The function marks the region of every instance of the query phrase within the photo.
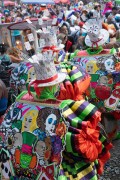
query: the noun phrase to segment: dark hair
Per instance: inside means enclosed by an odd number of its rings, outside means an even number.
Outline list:
[[[101,7],[101,5],[95,5],[94,7],[95,11],[98,7]]]
[[[7,51],[6,50],[5,44],[0,44],[0,53],[3,54]]]
[[[112,13],[110,12],[106,12],[105,15],[106,18],[108,18],[108,16]]]
[[[112,8],[112,12],[113,10],[117,10],[119,9],[115,6],[113,7]]]
[[[86,14],[86,16],[88,19],[92,19],[90,18],[93,17],[93,12],[91,10],[90,12]]]

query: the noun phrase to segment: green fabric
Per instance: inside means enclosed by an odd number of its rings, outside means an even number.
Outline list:
[[[116,49],[114,48],[112,48],[110,52],[110,54],[115,54],[116,53]]]
[[[98,74],[90,74],[91,78],[91,82],[97,82],[99,78],[100,75]]]
[[[37,139],[35,135],[29,132],[23,132],[22,134],[23,140],[23,144],[27,144],[27,145],[31,146],[35,143]]]
[[[120,139],[120,132],[118,132],[115,138],[116,140],[119,139]]]
[[[51,99],[56,100],[55,94],[58,90],[56,85],[54,86],[52,86],[51,89],[49,87],[45,87],[41,93],[39,98],[38,96],[39,99],[43,100],[47,99]]]
[[[18,120],[12,123],[12,129],[17,128],[19,130],[21,130],[22,126],[22,121],[20,120]]]
[[[16,100],[20,100],[25,94],[27,94],[28,91],[24,91],[22,92],[21,93],[21,94],[17,96]]]
[[[61,102],[60,107],[61,109],[65,108],[68,103],[68,105],[74,101],[71,100],[65,100]]]
[[[98,54],[103,51],[103,47],[101,46],[96,49],[97,48],[87,48],[87,50],[86,50],[89,55],[94,55]]]
[[[66,144],[67,144],[66,148],[67,152],[73,152],[71,141],[71,137],[72,133],[68,132],[67,131],[66,138]]]
[[[90,114],[89,113],[93,110],[95,106],[91,104],[90,104],[82,111],[83,112],[79,115],[82,116],[82,119],[85,119],[86,116]]]
[[[83,121],[79,118],[81,117],[77,117],[73,119],[72,118],[71,126],[76,127],[77,127],[79,122],[81,121],[81,122]]]
[[[78,72],[72,75],[71,77],[71,81],[73,81],[78,78],[82,76],[82,74],[79,70]]]
[[[67,177],[63,175],[62,175],[58,177],[58,180],[67,180]]]

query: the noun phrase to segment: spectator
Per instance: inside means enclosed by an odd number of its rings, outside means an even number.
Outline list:
[[[110,14],[107,19],[107,23],[109,24],[113,24],[116,30],[118,30],[119,29],[115,21],[114,22],[114,18],[112,14]]]
[[[4,44],[0,44],[0,55],[1,53],[0,58],[1,63],[6,64],[7,64],[7,65],[11,63],[11,61],[10,57],[7,53],[7,46]]]
[[[68,40],[68,36],[63,33],[60,33],[58,36],[58,41],[59,39],[63,42],[61,43],[65,45],[64,49],[65,51],[66,52],[72,52],[72,42]]]
[[[118,13],[118,9],[115,5],[112,9],[112,15],[114,16]]]
[[[8,98],[8,92],[6,87],[2,80],[0,78],[0,122],[1,120],[1,116],[4,115],[5,111],[7,110]]]

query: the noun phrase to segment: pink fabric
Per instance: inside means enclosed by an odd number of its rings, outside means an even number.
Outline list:
[[[22,151],[23,153],[31,155],[32,153],[32,147],[26,144],[23,144],[22,147]]]
[[[95,88],[96,87],[98,83],[96,82],[91,82],[90,84],[92,88]]]
[[[105,15],[106,12],[111,11],[112,11],[112,2],[107,2],[104,9],[102,14]]]

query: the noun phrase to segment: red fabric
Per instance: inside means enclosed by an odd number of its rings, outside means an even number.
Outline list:
[[[4,116],[1,116],[0,119],[0,125],[1,125],[4,119]]]
[[[43,48],[42,51],[43,52],[50,50],[55,51],[53,52],[58,52],[58,50],[55,50],[56,46],[50,46],[52,47],[47,46]]]
[[[84,22],[80,22],[79,25],[82,29],[82,26],[83,28]]]
[[[65,50],[67,53],[70,49],[72,45],[72,42],[68,40],[66,43],[65,48]]]
[[[30,91],[31,84],[32,85],[34,85],[34,89],[35,89],[37,95],[40,96],[41,88],[37,86],[42,83],[48,83],[53,81],[57,79],[58,78],[58,74],[54,75],[53,77],[43,80],[36,80],[31,82],[28,86],[28,92],[31,96],[32,95]],[[42,88],[43,90],[43,87]]]

